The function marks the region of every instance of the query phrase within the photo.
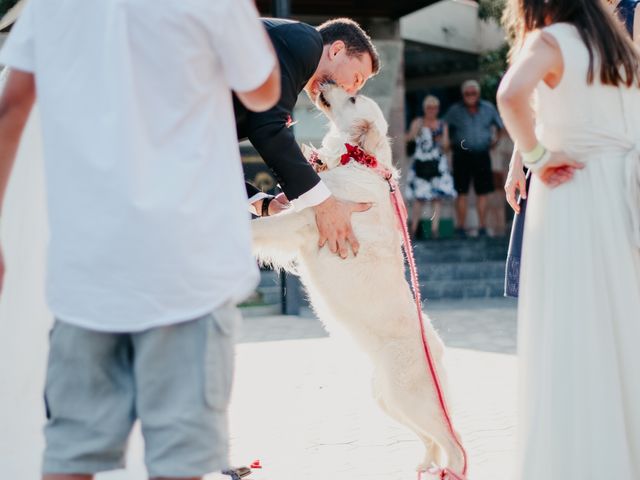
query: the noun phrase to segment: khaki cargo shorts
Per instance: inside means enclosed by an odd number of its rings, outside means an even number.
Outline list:
[[[52,328],[45,393],[45,402],[48,421],[45,428],[46,446],[42,471],[47,474],[88,474],[124,468],[127,442],[134,422],[140,420],[145,443],[145,463],[150,477],[199,477],[228,467],[228,440],[227,409],[231,392],[234,363],[234,337],[241,315],[234,305],[228,304],[208,315],[194,320],[134,333],[108,333],[89,330],[57,320]]]

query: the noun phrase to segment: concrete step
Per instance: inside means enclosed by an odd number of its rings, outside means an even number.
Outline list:
[[[419,242],[414,245],[414,255],[418,264],[432,263],[475,262],[483,262],[504,261],[507,255],[508,245],[502,242],[487,242],[470,240],[461,242]]]
[[[435,248],[439,249],[456,248],[484,248],[493,246],[497,246],[507,248],[509,239],[506,237],[469,237],[465,238],[456,238],[429,240],[418,240],[413,243],[415,249],[426,249]]]
[[[502,249],[489,249],[487,250],[470,250],[448,251],[431,251],[417,252],[414,254],[417,265],[425,265],[441,263],[470,263],[489,262],[506,261],[507,251]]]
[[[504,260],[498,261],[462,262],[459,261],[449,262],[424,262],[417,265],[419,277],[421,282],[428,283],[435,281],[448,280],[479,280],[500,279],[504,278],[505,264]]]
[[[277,272],[270,270],[261,270],[261,276],[259,285],[257,289],[261,302],[265,304],[281,304],[281,297],[280,274]]]
[[[508,246],[508,238],[469,238],[467,239],[454,239],[421,241],[414,243],[414,250],[421,286],[421,294],[427,299],[446,299],[503,297],[504,269]],[[272,305],[280,304],[281,300],[280,278],[279,273],[267,270],[263,270],[256,300],[263,304]],[[409,274],[407,267],[407,279]]]
[[[421,284],[421,295],[425,300],[480,298],[502,297],[504,290],[504,283],[503,279],[479,279],[477,280],[441,280],[428,282]]]

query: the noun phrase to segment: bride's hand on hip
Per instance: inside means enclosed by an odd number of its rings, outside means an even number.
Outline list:
[[[537,174],[543,183],[550,187],[556,187],[569,181],[572,179],[576,170],[583,169],[585,165],[571,158],[563,152],[552,152],[550,158]]]

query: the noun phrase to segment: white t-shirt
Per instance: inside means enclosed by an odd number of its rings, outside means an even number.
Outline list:
[[[54,315],[62,321],[101,331],[135,331],[197,318],[228,301],[239,301],[254,289],[259,274],[250,250],[250,228],[230,90],[249,91],[264,83],[276,63],[268,47],[256,11],[251,0],[113,0],[96,2],[84,0],[30,0],[0,54],[0,63],[35,74],[43,134],[50,233],[46,295]]]

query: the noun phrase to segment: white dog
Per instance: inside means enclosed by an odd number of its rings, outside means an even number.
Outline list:
[[[372,202],[370,211],[352,214],[352,226],[360,244],[359,254],[343,260],[326,248],[318,249],[319,236],[312,208],[253,221],[254,252],[261,262],[287,269],[295,269],[305,286],[314,309],[321,320],[331,329],[331,322],[341,322],[369,355],[374,363],[374,395],[381,408],[392,417],[413,430],[425,444],[426,454],[418,469],[423,472],[434,463],[460,473],[464,462],[463,455],[451,434],[445,421],[425,359],[415,304],[405,276],[404,258],[401,250],[402,238],[390,196],[390,187],[382,176],[371,168],[353,161],[343,165],[339,162],[345,151],[345,143],[356,145],[376,158],[378,165],[398,175],[392,164],[391,149],[386,135],[388,126],[378,105],[365,96],[350,96],[338,87],[326,85],[319,96],[318,106],[331,119],[331,126],[318,153],[323,165],[322,179],[336,197],[357,202]],[[428,342],[444,387],[443,343],[425,315]]]

